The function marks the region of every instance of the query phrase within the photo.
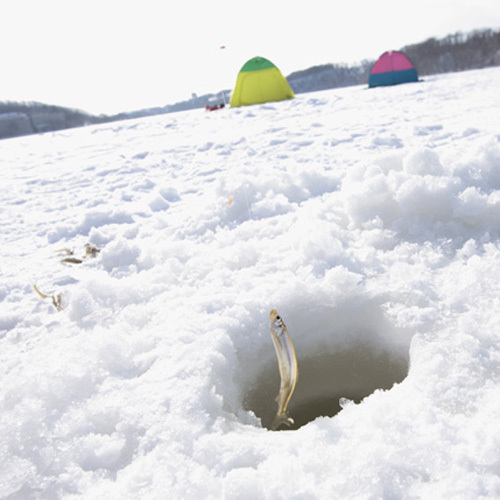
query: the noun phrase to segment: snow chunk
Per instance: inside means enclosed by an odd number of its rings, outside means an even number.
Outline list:
[[[150,208],[153,212],[159,212],[164,211],[168,209],[170,205],[169,204],[165,199],[164,197],[160,196],[155,196],[150,200],[148,204]]]
[[[403,168],[407,173],[417,175],[432,175],[436,176],[444,174],[444,168],[436,152],[427,148],[415,151],[404,157],[403,162]]]
[[[172,187],[161,187],[159,190],[160,195],[167,201],[170,202],[177,202],[181,200],[181,198],[178,192],[178,190]]]
[[[128,268],[133,265],[137,264],[138,259],[141,253],[140,248],[135,244],[123,238],[118,238],[118,239],[108,244],[105,249],[101,252],[101,259],[102,264],[106,270],[111,271],[118,268]]]
[[[75,453],[77,461],[83,469],[87,471],[100,469],[104,468],[109,469],[115,469],[118,465],[126,444],[125,438],[114,433],[113,435],[102,435],[90,434],[83,437],[75,443]]]

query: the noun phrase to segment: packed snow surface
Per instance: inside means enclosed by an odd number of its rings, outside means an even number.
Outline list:
[[[58,498],[154,499],[167,498],[287,499],[340,498],[499,498],[500,491],[500,68],[428,77],[423,82],[370,90],[354,87],[300,95],[291,101],[209,112],[198,110],[0,142],[2,251],[0,293],[0,494],[9,499]],[[269,331],[269,311],[276,307],[286,323],[297,352],[300,377],[288,411],[292,418],[309,405],[311,414],[292,430],[269,431],[266,422],[275,412],[280,377]],[[376,383],[360,398],[350,385],[365,371],[369,380],[385,369],[386,385]],[[43,294],[60,297],[62,310],[33,292],[34,283]],[[343,397],[338,413],[313,409],[313,400],[332,407]],[[86,242],[101,250],[84,259]],[[82,259],[80,264],[60,262],[68,258]]]

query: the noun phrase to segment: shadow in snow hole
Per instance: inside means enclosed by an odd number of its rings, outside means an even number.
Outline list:
[[[292,430],[297,429],[320,416],[334,416],[341,410],[339,399],[343,397],[358,403],[377,389],[390,389],[394,384],[402,381],[408,374],[409,358],[365,345],[357,345],[334,354],[321,354],[312,358],[297,359],[299,374],[297,384],[288,407],[288,414],[296,423],[289,428],[283,426],[278,430]],[[279,392],[280,380],[277,361],[274,359],[270,365],[264,368],[253,387],[247,392],[244,403],[245,409],[253,411],[261,420],[262,426],[269,429],[277,410],[275,398]]]

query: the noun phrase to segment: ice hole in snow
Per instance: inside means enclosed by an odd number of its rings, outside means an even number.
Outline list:
[[[297,352],[299,374],[299,378],[288,408],[288,415],[294,419],[295,423],[289,430],[297,429],[320,416],[332,417],[341,411],[340,398],[346,398],[357,403],[378,389],[390,389],[394,384],[402,381],[407,376],[409,365],[409,358],[398,353],[368,345],[359,343],[335,353],[326,353],[311,357],[301,359]],[[279,392],[280,380],[277,361],[273,360],[268,366],[264,367],[252,388],[247,392],[244,404],[247,410],[253,411],[261,420],[262,426],[269,429],[277,410],[275,398]],[[279,430],[287,430],[283,425]]]

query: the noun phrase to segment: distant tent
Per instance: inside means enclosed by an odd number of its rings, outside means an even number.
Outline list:
[[[254,57],[245,63],[238,74],[236,83],[230,99],[230,106],[235,107],[277,101],[295,98],[294,93],[287,81],[278,68],[270,61],[262,57]]]
[[[386,86],[418,81],[418,75],[412,63],[403,53],[396,51],[388,51],[381,55],[372,68],[369,78],[369,87]]]

